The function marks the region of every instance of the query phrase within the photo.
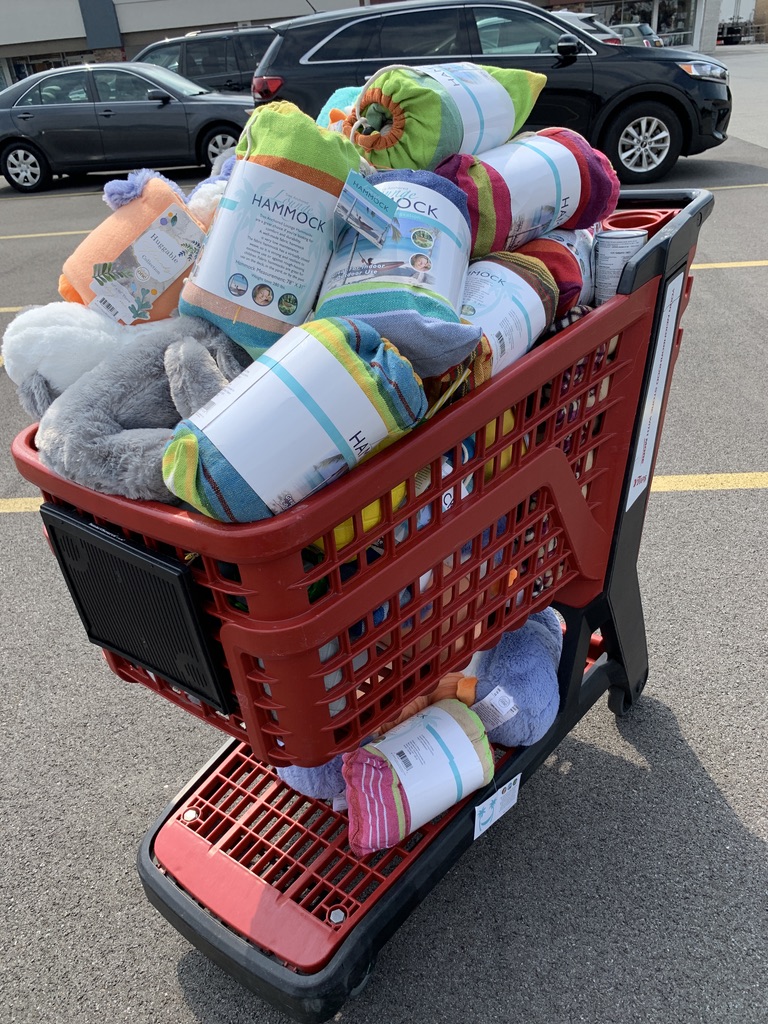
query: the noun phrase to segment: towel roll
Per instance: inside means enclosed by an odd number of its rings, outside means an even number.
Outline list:
[[[333,247],[333,210],[349,171],[361,169],[359,152],[342,134],[322,128],[290,102],[275,102],[255,109],[241,136],[231,176],[195,268],[182,289],[179,310],[211,321],[255,358],[262,354],[279,336],[308,320]]]
[[[436,702],[394,728],[383,737],[342,756],[342,766],[349,817],[349,846],[357,857],[394,846],[418,828],[491,781],[494,773],[493,754],[484,728],[478,716],[458,699],[447,699]]]
[[[577,305],[591,303],[594,293],[592,258],[594,235],[591,229],[583,228],[574,230],[555,230],[527,243],[516,250],[517,254],[533,257],[544,263],[556,283],[559,295],[555,316],[555,320],[560,320]]]
[[[503,69],[464,62],[408,67],[397,65],[379,70],[362,89],[353,109],[346,117],[342,129],[375,167],[431,170],[453,153],[478,153],[502,144],[518,132],[527,119],[546,81],[545,75],[520,69]]]
[[[473,324],[462,323],[459,313],[469,258],[470,234],[465,195],[451,182],[429,171],[404,170],[372,173],[366,180],[398,204],[396,219],[381,248],[357,233],[350,224],[339,235],[321,288],[316,310],[317,317],[346,316],[372,325],[393,343],[421,377],[436,376],[467,357],[479,342],[480,332]]]
[[[423,418],[427,408],[422,383],[407,360],[370,325],[342,319],[320,319],[290,330],[202,409],[178,425],[163,454],[163,478],[169,490],[208,517],[227,522],[250,522],[270,517],[290,507],[339,477],[380,445],[398,439]]]
[[[436,172],[454,183],[467,194],[472,230],[472,257],[488,255],[487,245],[508,250],[518,249],[528,242],[558,228],[569,230],[589,227],[615,210],[619,194],[619,181],[607,158],[577,133],[565,128],[552,128],[524,135],[477,157],[456,153],[438,166]]]

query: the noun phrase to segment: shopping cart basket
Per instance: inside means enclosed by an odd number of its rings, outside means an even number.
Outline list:
[[[624,269],[617,296],[531,351],[514,368],[438,414],[404,440],[303,503],[266,522],[226,526],[174,507],[101,495],[57,477],[42,466],[34,449],[34,426],[19,435],[12,448],[19,471],[42,490],[44,526],[87,632],[118,677],[139,683],[228,734],[228,742],[175,799],[143,840],[138,869],[148,897],[182,934],[246,985],[303,1022],[330,1018],[366,978],[381,946],[473,840],[476,808],[506,787],[522,785],[604,692],[614,713],[623,715],[640,696],[649,670],[636,565],[648,497],[691,281],[690,268],[701,225],[714,204],[709,192],[680,190],[622,193],[618,212],[651,226],[653,236]],[[357,859],[349,851],[345,815],[293,791],[276,775],[276,764],[318,765],[359,744],[415,697],[430,692],[444,675],[549,604],[558,608],[564,624],[559,713],[548,735],[530,748],[498,752],[494,781],[391,849]]]

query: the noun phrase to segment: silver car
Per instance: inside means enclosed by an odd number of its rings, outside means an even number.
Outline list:
[[[27,194],[49,188],[55,175],[80,175],[88,172],[188,166],[210,167],[218,155],[235,145],[252,111],[242,97],[213,92],[166,69],[143,64],[121,62],[56,68],[32,75],[0,92],[0,171],[13,189]]]

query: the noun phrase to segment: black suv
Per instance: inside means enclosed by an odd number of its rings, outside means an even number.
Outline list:
[[[554,126],[573,128],[608,155],[623,183],[652,183],[668,173],[681,155],[695,154],[725,142],[731,107],[727,68],[718,60],[689,51],[604,44],[588,33],[531,4],[514,0],[434,0],[359,7],[270,24],[274,38],[253,77],[252,93],[255,105],[277,99],[291,100],[315,118],[334,89],[343,86],[363,86],[374,72],[389,64],[422,64],[467,61],[493,66],[530,69],[547,75],[547,83],[525,127],[529,131]]]
[[[263,27],[240,29],[191,32],[185,36],[170,38],[151,44],[140,51],[132,60],[161,66],[216,91],[240,93],[248,93],[251,88],[253,72],[273,38],[273,32]]]

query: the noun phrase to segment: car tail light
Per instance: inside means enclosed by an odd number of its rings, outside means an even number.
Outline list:
[[[254,99],[269,101],[274,97],[283,84],[283,79],[278,76],[261,76],[255,75],[252,80],[251,92]]]
[[[605,42],[609,44],[621,45],[624,40],[617,38],[611,38],[606,38]]]
[[[651,47],[653,45],[650,40],[644,39],[643,41],[643,45],[647,47]]]

